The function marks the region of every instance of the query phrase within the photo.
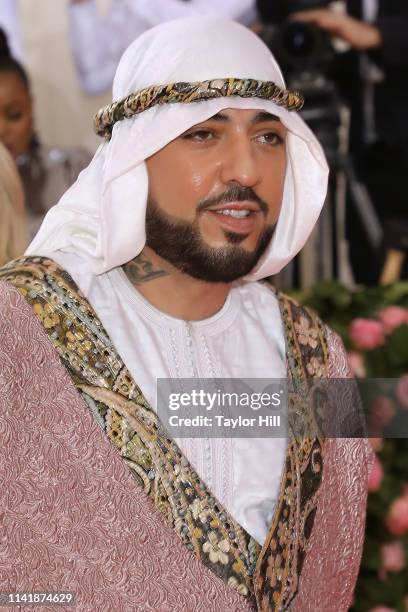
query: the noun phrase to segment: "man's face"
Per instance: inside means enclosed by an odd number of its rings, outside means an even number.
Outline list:
[[[280,211],[286,166],[286,129],[275,116],[255,110],[227,109],[191,128],[147,160],[149,183],[149,197],[146,220],[147,243],[155,252],[178,268],[194,277],[213,282],[229,282],[250,272],[269,244]]]

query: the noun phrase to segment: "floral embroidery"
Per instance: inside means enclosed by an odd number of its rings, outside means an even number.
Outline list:
[[[204,543],[202,548],[204,553],[208,554],[211,562],[214,563],[220,562],[225,566],[228,562],[228,555],[225,553],[228,553],[230,549],[230,545],[226,539],[218,540],[217,534],[213,531],[208,532],[208,540]]]
[[[66,334],[67,344],[67,349],[71,351],[75,351],[82,357],[86,356],[87,352],[91,350],[92,346],[91,342],[89,340],[85,339],[84,335],[80,332],[76,332],[75,335],[71,332],[69,330]]]
[[[206,505],[204,501],[197,498],[196,498],[192,504],[191,506],[191,510],[193,517],[195,520],[199,519],[203,524],[207,521],[209,514],[208,509],[206,509]]]
[[[306,368],[310,376],[319,377],[323,377],[325,373],[325,369],[324,365],[318,358],[314,357],[312,357],[310,361],[306,364]]]
[[[300,323],[294,322],[295,331],[296,330],[299,343],[305,346],[309,346],[314,350],[318,345],[318,332],[315,327],[310,327],[309,321],[304,317],[300,315],[299,322]]]
[[[234,588],[237,592],[245,596],[248,594],[248,590],[246,586],[243,584],[238,582],[238,580],[233,576],[232,576],[228,579],[227,583],[230,587]]]
[[[50,328],[54,327],[60,323],[60,319],[58,315],[54,311],[54,310],[50,304],[46,304],[43,306],[37,302],[33,307],[35,312],[40,319],[46,329],[50,329]]]

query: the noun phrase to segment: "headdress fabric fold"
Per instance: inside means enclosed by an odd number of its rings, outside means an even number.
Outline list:
[[[190,128],[226,108],[236,108],[262,110],[278,116],[287,128],[287,165],[282,206],[275,233],[267,250],[247,279],[257,280],[279,272],[300,250],[309,236],[318,218],[326,196],[328,169],[323,151],[316,138],[299,115],[269,100],[259,98],[218,97],[192,104],[168,104],[156,105],[113,126],[111,139],[100,146],[90,164],[79,176],[74,184],[48,213],[38,233],[25,253],[51,257],[58,251],[76,253],[85,260],[87,269],[97,275],[124,264],[138,255],[145,245],[145,217],[148,192],[148,178],[145,160]],[[128,47],[119,63],[113,86],[113,100],[120,100],[133,93],[157,84],[205,81],[229,77],[272,82],[284,90],[286,85],[279,67],[270,51],[254,33],[238,23],[212,17],[195,17],[167,22],[145,32]]]

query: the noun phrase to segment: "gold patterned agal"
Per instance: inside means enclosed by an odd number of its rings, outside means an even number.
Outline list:
[[[196,82],[179,82],[162,85],[154,85],[129,95],[122,99],[100,109],[94,117],[94,128],[97,135],[110,139],[114,123],[133,116],[160,104],[181,103],[190,103],[222,97],[238,96],[244,98],[253,97],[268,100],[291,111],[300,110],[304,103],[303,97],[298,93],[284,89],[272,82],[249,79],[226,78]]]

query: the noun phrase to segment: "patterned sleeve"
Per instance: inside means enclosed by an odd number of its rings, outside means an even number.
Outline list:
[[[339,335],[332,330],[327,326],[325,326],[325,330],[329,349],[329,377],[332,379],[350,379],[354,378],[347,358],[347,354],[342,340]],[[364,446],[365,450],[367,466],[367,478],[371,472],[374,459],[374,453],[367,437],[361,439],[361,444]],[[338,383],[333,383],[339,385],[339,389],[348,389],[348,384],[341,381]]]
[[[338,334],[334,332],[331,328],[325,325],[325,329],[329,350],[330,357],[329,358],[329,378],[354,378],[347,358],[347,354],[342,340]]]
[[[325,441],[325,461],[321,491],[312,534],[308,545],[309,551],[306,557],[300,578],[298,593],[290,612],[347,612],[352,604],[353,594],[359,571],[364,541],[368,475],[373,457],[373,452],[366,438],[333,437]],[[329,327],[325,328],[330,357],[329,372],[331,379],[351,379],[352,375],[347,360],[347,355],[341,340]],[[335,407],[338,408],[340,398],[336,397]]]

